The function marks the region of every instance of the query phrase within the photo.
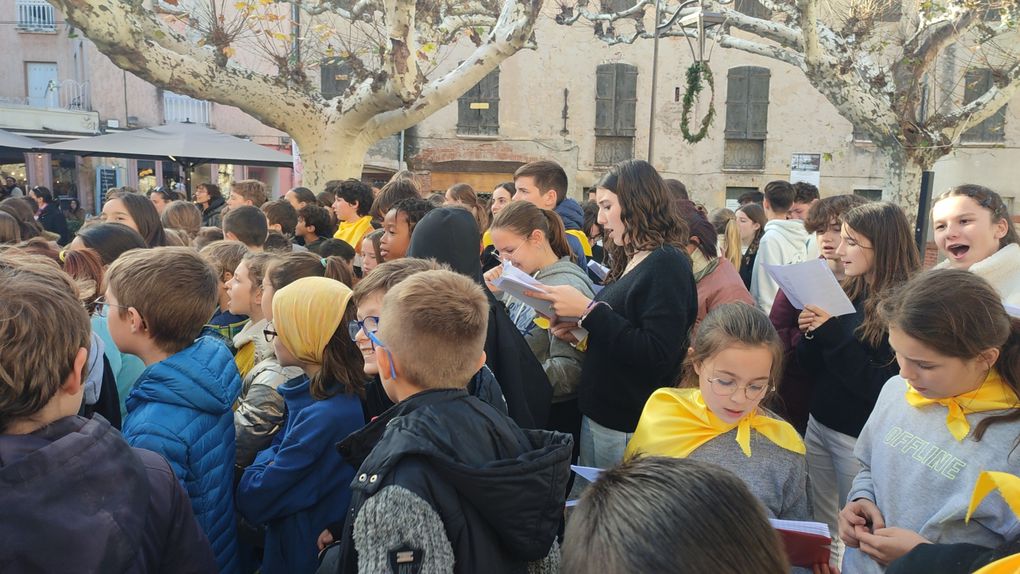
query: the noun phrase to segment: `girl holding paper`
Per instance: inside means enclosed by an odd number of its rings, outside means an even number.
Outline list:
[[[815,520],[827,523],[835,536],[838,515],[860,466],[853,453],[854,445],[886,381],[898,372],[885,324],[878,312],[878,306],[891,290],[905,282],[920,266],[911,228],[901,208],[888,202],[873,202],[850,209],[841,216],[841,242],[836,251],[844,266],[844,288],[857,312],[835,318],[817,306],[807,304],[798,321],[803,336],[798,343],[798,361],[815,382],[806,434],[807,458]]]
[[[849,548],[844,563],[847,572],[882,572],[884,566],[928,540],[941,544],[969,543],[994,549],[1020,536],[1020,522],[1003,500],[986,500],[966,521],[972,488],[982,471],[1016,472],[1020,462],[1017,439],[1020,434],[1020,320],[1009,317],[995,292],[985,280],[962,270],[932,270],[914,278],[881,305],[881,315],[889,324],[889,337],[901,372],[885,385],[872,414],[859,437],[855,453],[862,464],[839,520],[840,535]]]
[[[578,345],[574,332],[578,326],[589,332],[583,343],[587,345],[578,392],[580,409],[583,414],[580,447],[580,465],[607,468],[620,462],[648,397],[658,388],[676,384],[688,345],[688,334],[697,316],[697,294],[690,260],[685,251],[689,230],[673,206],[672,198],[658,172],[647,161],[631,160],[615,165],[596,186],[599,220],[612,247],[612,266],[604,288],[593,298],[570,286],[548,286],[544,293],[530,291],[527,295],[551,301],[557,317],[580,317],[579,322],[560,321],[550,328],[557,337]]]
[[[936,267],[968,270],[987,280],[1007,304],[1020,306],[1020,239],[1014,226],[1008,208],[999,195],[991,190],[982,186],[969,184],[952,188],[938,197],[932,209],[932,216],[935,242],[941,254],[947,258]]]
[[[491,238],[499,258],[533,277],[541,283],[548,286],[567,285],[576,289],[587,297],[593,297],[592,282],[574,261],[562,221],[554,211],[542,209],[527,201],[516,201],[503,208],[496,216],[490,228]],[[550,332],[548,318],[538,316],[533,308],[507,294],[503,294],[502,299],[509,315],[519,329],[545,371],[553,388],[552,406],[546,428],[572,434],[574,438],[576,456],[578,451],[581,416],[577,401],[577,387],[580,381],[584,353],[567,342],[557,338]],[[490,282],[502,273],[503,267],[497,267],[485,273],[486,283],[494,289]]]
[[[662,388],[653,393],[646,404],[634,435],[627,448],[627,456],[668,456],[701,460],[721,465],[743,479],[753,494],[762,502],[772,519],[810,520],[810,512],[806,483],[805,445],[794,427],[760,405],[774,395],[782,367],[783,349],[778,336],[764,313],[751,304],[731,303],[714,308],[704,320],[687,355],[683,388]]]

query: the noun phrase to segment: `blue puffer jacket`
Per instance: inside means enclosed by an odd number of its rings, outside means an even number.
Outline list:
[[[341,522],[346,514],[351,495],[350,487],[355,469],[336,453],[335,445],[355,431],[363,427],[364,415],[359,397],[343,393],[318,401],[310,394],[310,380],[303,375],[277,387],[286,404],[287,416],[283,429],[277,434],[272,446],[258,454],[253,464],[246,468],[237,492],[238,510],[253,524],[267,524],[262,574],[306,574],[314,572],[317,561],[316,541],[321,531],[331,524]]]
[[[123,425],[123,436],[131,446],[150,450],[160,454],[167,460],[188,494],[198,522],[209,539],[221,573],[232,574],[238,570],[237,545],[232,486],[235,451],[235,437],[231,407],[240,392],[241,381],[232,356],[223,344],[210,337],[201,337],[190,346],[162,361],[152,364],[143,371],[127,399],[127,416]]]

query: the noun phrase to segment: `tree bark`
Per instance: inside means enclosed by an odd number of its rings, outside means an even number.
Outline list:
[[[931,164],[924,165],[916,158],[912,158],[902,147],[880,149],[887,160],[888,170],[887,180],[888,184],[882,199],[899,205],[905,211],[909,222],[913,227],[918,210],[922,172],[933,168]]]
[[[294,132],[292,136],[297,143],[302,166],[302,185],[311,189],[319,190],[324,189],[326,182],[331,180],[353,178],[357,179],[361,177],[366,153],[377,139],[369,136],[366,131],[337,128],[330,130],[316,128]]]

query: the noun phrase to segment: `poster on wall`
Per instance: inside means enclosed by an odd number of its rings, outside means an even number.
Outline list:
[[[820,170],[822,154],[806,153],[794,153],[791,158],[790,171],[790,183],[803,182],[810,183],[816,187],[820,187]]]

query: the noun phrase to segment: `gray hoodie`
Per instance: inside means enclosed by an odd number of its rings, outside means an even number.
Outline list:
[[[771,220],[766,223],[752,271],[750,293],[756,304],[768,315],[779,289],[778,285],[767,272],[764,265],[785,265],[807,261],[809,236],[801,220]]]
[[[863,498],[873,501],[882,513],[886,526],[910,529],[937,544],[968,543],[993,548],[1020,536],[1020,523],[1000,496],[990,496],[979,505],[968,524],[964,520],[974,486],[980,471],[1000,471],[1020,475],[1020,452],[1013,448],[1020,433],[1020,421],[994,423],[988,427],[981,441],[975,441],[972,434],[960,441],[955,439],[946,426],[947,408],[938,404],[916,408],[906,402],[907,383],[898,375],[886,382],[874,409],[856,444],[855,453],[863,467],[855,479],[847,501]],[[850,573],[882,573],[884,568],[858,549],[847,548],[842,571]],[[971,431],[986,417],[1002,413],[991,412],[966,415]]]
[[[534,309],[505,293],[502,298],[507,307],[508,314],[524,336],[529,346],[543,366],[553,388],[553,403],[560,402],[574,398],[576,388],[580,380],[581,366],[584,355],[568,343],[555,337],[552,333],[535,325],[534,320],[536,315]],[[555,263],[540,270],[533,276],[540,282],[547,285],[569,285],[576,288],[587,297],[594,297],[591,279],[568,257],[563,257]]]

